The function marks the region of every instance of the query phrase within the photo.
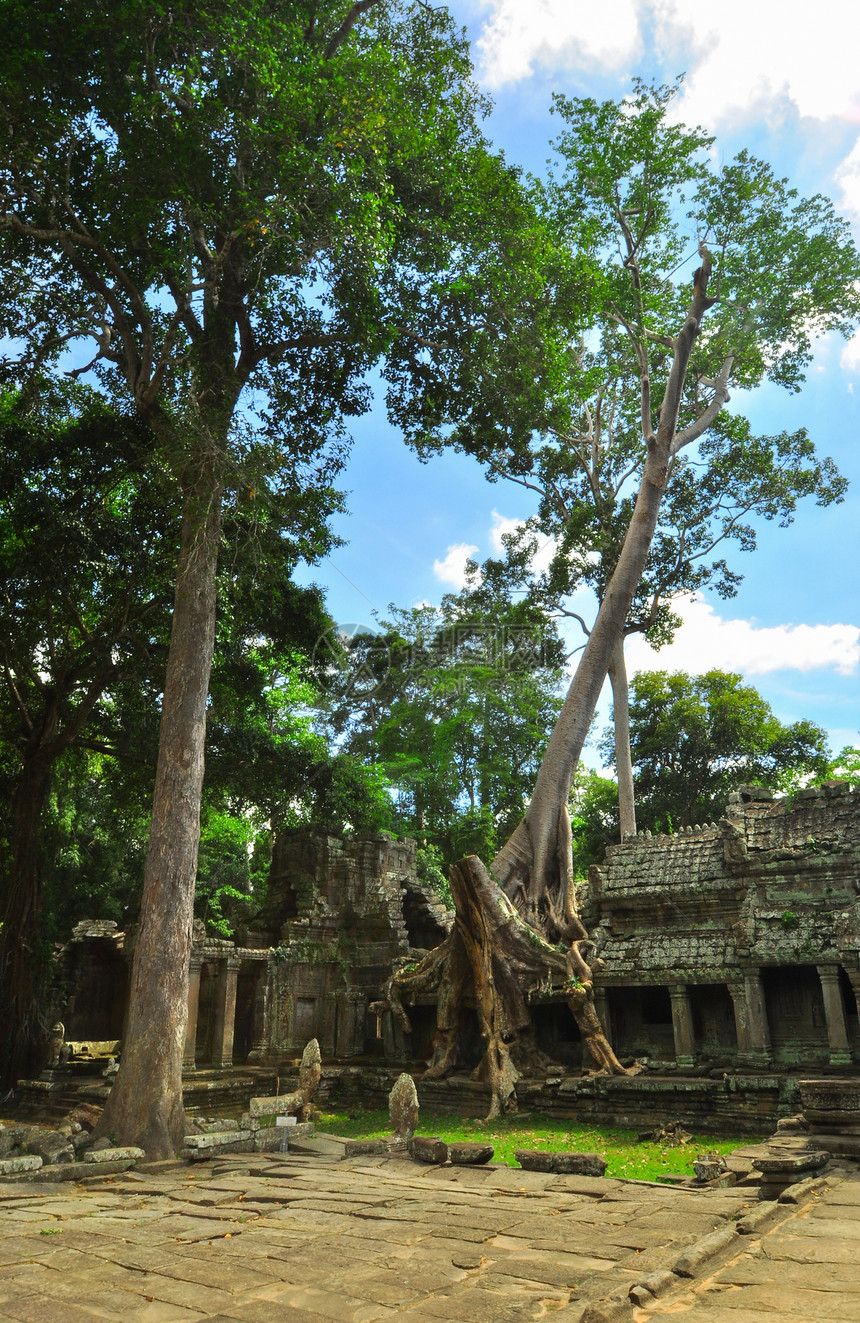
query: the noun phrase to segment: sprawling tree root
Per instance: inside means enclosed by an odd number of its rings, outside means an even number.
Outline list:
[[[563,989],[598,1073],[626,1074],[605,1037],[594,1006],[592,970],[585,958],[589,940],[574,907],[572,880],[569,876],[541,908],[530,906],[522,888],[518,893],[544,930],[523,918],[510,898],[475,855],[453,865],[450,875],[457,920],[449,936],[419,963],[393,972],[378,1009],[391,1009],[406,1033],[411,1026],[402,1001],[435,992],[437,997],[437,1031],[434,1055],[426,1077],[435,1079],[449,1074],[460,1061],[461,1015],[467,1005],[475,1007],[484,1044],[483,1059],[474,1074],[491,1085],[490,1117],[516,1109],[515,1087],[523,1069],[546,1063],[534,1045],[527,1001],[530,994],[555,987]],[[545,930],[565,940],[553,942],[546,937]]]

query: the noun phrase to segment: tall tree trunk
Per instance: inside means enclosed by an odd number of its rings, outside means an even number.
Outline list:
[[[624,651],[624,635],[616,639],[609,665],[609,674],[613,695],[613,714],[615,757],[618,786],[620,834],[620,840],[636,835],[635,799],[630,740],[628,679]]]
[[[204,453],[186,485],[173,619],[163,701],[151,825],[131,983],[128,1028],[119,1072],[97,1128],[100,1134],[112,1134],[120,1144],[139,1144],[153,1160],[170,1157],[183,1141],[185,1128],[181,1071],[187,1016],[188,968],[192,937],[194,892],[199,841],[207,699],[215,636],[216,576],[221,518],[221,483],[215,455]]]
[[[25,761],[12,801],[13,834],[11,867],[8,877],[0,933],[0,999],[3,1027],[0,1043],[0,1085],[5,1089],[43,1068],[48,1026],[45,1022],[46,992],[50,976],[49,952],[40,922],[42,911],[42,885],[40,847],[40,827],[51,784],[52,760],[37,747]],[[44,731],[40,734],[51,736],[53,731]]]

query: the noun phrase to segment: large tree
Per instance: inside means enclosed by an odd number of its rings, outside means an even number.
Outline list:
[[[652,547],[663,497],[683,452],[708,442],[735,385],[750,388],[765,380],[798,390],[817,334],[852,329],[860,308],[860,263],[846,226],[823,196],[804,199],[748,152],[723,166],[713,157],[707,135],[671,121],[672,89],[640,86],[620,103],[556,97],[555,109],[566,125],[555,145],[563,167],[545,191],[545,211],[561,242],[592,255],[596,271],[589,320],[575,322],[556,290],[547,290],[545,304],[553,312],[535,328],[554,327],[567,346],[545,354],[546,371],[497,418],[489,417],[470,365],[450,361],[449,372],[460,388],[456,415],[440,391],[438,409],[406,417],[413,441],[425,450],[453,442],[493,463],[501,455],[507,470],[529,472],[531,435],[535,430],[560,449],[581,432],[578,415],[599,417],[601,378],[591,348],[601,344],[638,383],[634,407],[621,422],[635,434],[639,482],[617,559],[545,754],[525,816],[492,863],[492,878],[474,858],[456,870],[455,890],[463,912],[446,950],[434,953],[423,968],[395,975],[387,995],[396,1012],[402,991],[439,986],[440,1050],[433,1069],[444,1072],[457,1060],[459,1029],[455,1006],[472,989],[486,1043],[484,1066],[496,1110],[511,1103],[527,1015],[523,995],[550,977],[566,988],[586,1041],[602,1069],[620,1070],[596,1022],[586,934],[576,911],[567,806],[571,784],[604,679],[621,640]],[[691,280],[684,272],[690,260],[699,262]],[[577,506],[569,512],[572,525],[583,515]]]
[[[480,105],[471,83],[467,48],[446,12],[423,4],[384,5],[375,0],[254,0],[244,5],[128,0],[121,5],[5,0],[0,115],[6,148],[0,172],[4,326],[13,343],[24,343],[31,366],[77,351],[75,371],[95,373],[105,390],[126,400],[151,433],[153,455],[171,470],[182,514],[170,648],[161,713],[161,734],[126,1046],[103,1124],[119,1138],[141,1143],[153,1157],[169,1155],[182,1136],[181,1070],[208,684],[215,634],[215,589],[221,513],[234,417],[244,403],[280,449],[285,469],[313,460],[343,439],[343,418],[366,406],[363,372],[382,354],[394,355],[404,391],[433,348],[411,314],[438,303],[435,277],[481,228],[481,195],[517,206],[514,176],[488,154],[474,123]]]

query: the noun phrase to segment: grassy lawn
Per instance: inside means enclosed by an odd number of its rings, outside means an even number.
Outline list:
[[[494,1160],[515,1167],[514,1151],[519,1147],[599,1153],[608,1162],[607,1175],[628,1178],[656,1180],[675,1174],[693,1177],[692,1163],[700,1153],[713,1151],[726,1154],[737,1148],[761,1141],[754,1137],[697,1135],[686,1145],[665,1146],[652,1142],[637,1143],[636,1131],[606,1127],[579,1128],[564,1120],[559,1120],[533,1113],[500,1118],[490,1122],[421,1109],[419,1133],[427,1136],[438,1135],[448,1141],[489,1141],[495,1146]],[[387,1109],[318,1113],[317,1130],[350,1137],[375,1138],[391,1133]]]

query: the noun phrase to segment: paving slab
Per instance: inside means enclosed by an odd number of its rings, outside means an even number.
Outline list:
[[[546,1317],[575,1323],[588,1301],[625,1288],[697,1235],[707,1234],[750,1207],[749,1194],[679,1191],[636,1183],[526,1172],[514,1169],[423,1168],[400,1157],[356,1157],[334,1162],[319,1157],[271,1154],[189,1171],[169,1167],[87,1188],[30,1187],[25,1197],[0,1183],[0,1323],[78,1323],[127,1317],[133,1323],[275,1323],[382,1323],[389,1318],[514,1323]],[[808,1255],[830,1247],[823,1220],[800,1246]],[[853,1221],[853,1205],[846,1203],[834,1225]],[[746,1289],[769,1288],[768,1281],[754,1281]]]
[[[673,1291],[633,1313],[636,1321],[670,1319],[679,1323],[795,1323],[817,1318],[829,1323],[860,1323],[860,1171],[836,1173],[822,1190],[812,1193],[803,1206],[781,1205],[758,1232],[741,1237],[690,1286]]]

